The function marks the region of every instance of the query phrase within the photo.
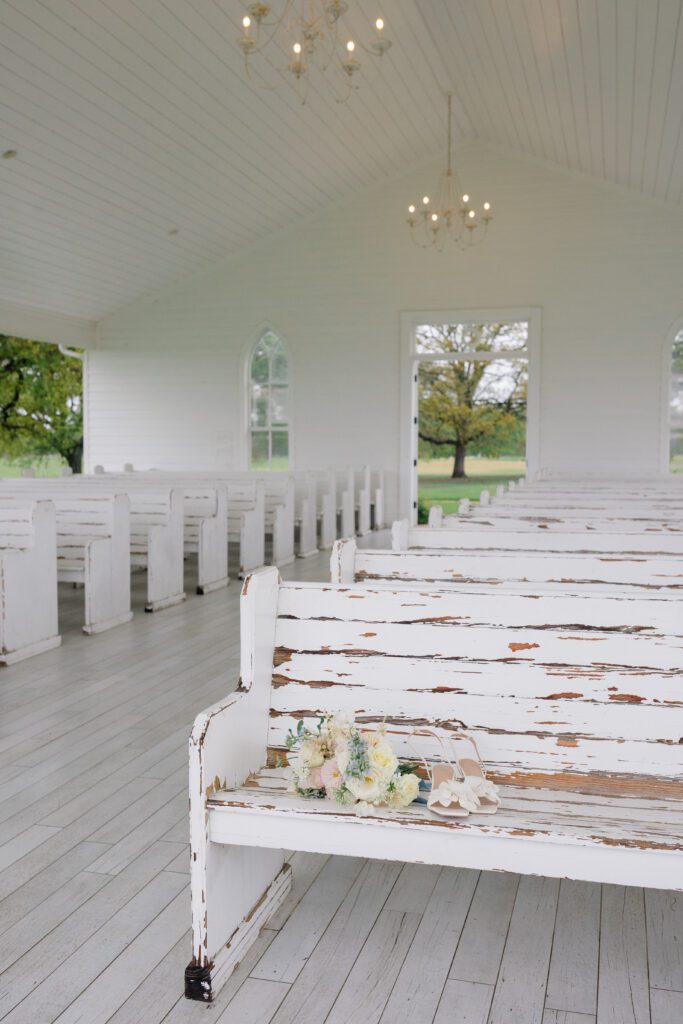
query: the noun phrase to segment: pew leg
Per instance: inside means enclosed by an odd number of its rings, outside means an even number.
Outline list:
[[[185,972],[185,995],[188,999],[210,1002],[245,955],[258,936],[260,930],[283,901],[291,886],[291,870],[282,850],[226,845],[206,842],[199,856],[192,855],[192,903],[193,957]]]

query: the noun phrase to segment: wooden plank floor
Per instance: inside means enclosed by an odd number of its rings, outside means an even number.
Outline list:
[[[211,1008],[182,998],[183,972],[190,955],[187,837],[187,737],[194,714],[225,694],[237,682],[239,581],[225,591],[199,598],[191,594],[185,605],[144,616],[144,579],[135,581],[136,616],[130,624],[94,638],[80,633],[83,591],[67,590],[62,605],[63,647],[0,672],[0,1019],[15,1024],[195,1024],[466,1024],[672,1024],[683,1019],[683,897],[672,893],[533,878],[303,854],[293,856],[294,886],[289,898]],[[283,573],[290,578],[327,579],[327,554],[297,562]]]

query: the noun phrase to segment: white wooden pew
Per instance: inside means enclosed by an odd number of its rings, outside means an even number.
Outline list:
[[[493,533],[498,530],[533,533],[539,532],[600,534],[615,533],[623,534],[640,533],[683,534],[683,520],[674,516],[664,519],[654,516],[649,518],[627,515],[617,516],[599,512],[592,514],[587,510],[561,510],[526,514],[525,510],[509,513],[497,514],[493,505],[471,513],[464,510],[458,515],[441,515],[440,506],[432,506],[430,510],[428,528],[437,530],[445,528],[456,529],[463,532],[473,530],[479,532],[483,529]]]
[[[35,498],[50,497],[58,502],[94,498],[113,498],[116,493],[125,491],[129,499],[130,561],[132,566],[146,569],[147,596],[144,610],[154,612],[174,605],[186,599],[183,584],[184,571],[183,552],[183,495],[181,489],[174,489],[156,482],[151,485],[126,485],[120,480],[109,477],[98,479],[77,477],[68,479],[49,479],[3,483],[1,493],[14,493]]]
[[[515,522],[512,526],[499,524],[495,526],[470,521],[458,522],[458,526],[435,528],[428,526],[410,526],[406,519],[394,522],[392,529],[392,549],[398,551],[412,549],[448,549],[528,552],[565,553],[573,552],[599,555],[636,556],[643,555],[680,556],[683,552],[683,531],[668,531],[655,528],[651,531],[624,528],[623,532],[599,532],[582,529],[574,523],[561,529],[532,527]]]
[[[374,471],[373,476],[372,494],[373,506],[373,518],[372,525],[373,529],[378,530],[383,529],[385,525],[385,486],[384,471],[380,469]]]
[[[296,507],[295,522],[298,529],[298,549],[297,553],[299,557],[307,557],[317,552],[318,548],[318,483],[313,473],[300,473],[295,475],[295,491]]]
[[[25,505],[0,506],[0,663],[11,664],[59,646],[61,642],[58,626],[56,528],[55,506],[49,501],[41,501]]]
[[[318,525],[318,547],[325,549],[331,547],[338,536],[337,515],[337,491],[336,474],[333,469],[313,473],[316,484],[316,502]]]
[[[449,548],[422,550],[388,550],[358,548],[354,538],[336,541],[331,556],[331,580],[336,583],[388,581],[402,584],[434,584],[438,586],[491,586],[499,590],[556,590],[578,592],[610,592],[645,596],[649,594],[683,600],[683,555],[648,555],[590,554],[573,552],[503,551],[487,546],[468,549]]]
[[[130,598],[130,503],[127,495],[101,496],[78,492],[60,493],[53,489],[48,492],[56,510],[57,532],[57,574],[59,582],[81,583],[84,587],[85,599],[84,633],[92,634],[104,631],[129,621],[132,617]],[[0,500],[4,504],[13,499],[23,503],[28,496],[15,490],[11,491],[3,486],[0,490]]]
[[[183,487],[184,499],[184,523],[185,553],[197,553],[197,593],[205,594],[227,586],[229,582],[228,565],[228,498],[227,485],[204,486],[197,484]]]
[[[184,579],[184,500],[182,488],[141,488],[129,488],[131,535],[131,565],[147,569],[147,597],[145,607],[146,612],[155,612],[175,605],[185,600]]]
[[[282,850],[299,850],[683,890],[683,769],[680,752],[683,723],[680,688],[682,626],[679,608],[670,600],[543,594],[498,594],[380,585],[281,583],[274,568],[247,577],[241,600],[241,672],[237,691],[197,716],[190,740],[190,801],[193,958],[186,971],[186,995],[209,1002],[287,893],[291,873]],[[342,709],[353,711],[358,722],[372,729],[385,722],[398,755],[414,757],[407,740],[414,727],[430,726],[441,732],[466,729],[475,737],[492,778],[501,786],[502,806],[496,815],[438,819],[419,803],[400,811],[375,809],[365,818],[329,801],[304,801],[288,793],[285,769],[276,766],[286,755],[286,734],[301,719],[314,727],[320,715]],[[428,758],[438,756],[436,743],[419,741]]]
[[[228,536],[230,541],[239,544],[239,575],[242,576],[248,572],[265,565],[265,486],[263,480],[228,481]]]
[[[158,488],[161,484],[181,490],[183,495],[184,553],[197,555],[197,592],[202,595],[224,587],[229,584],[228,561],[228,506],[227,483],[208,479],[205,484],[195,473],[187,474],[155,471],[143,472],[134,472],[132,464],[128,463],[123,474],[105,474],[103,467],[95,467],[97,480],[104,475],[108,481],[115,480],[129,493]],[[234,540],[239,541],[242,531],[241,513],[235,515]],[[93,478],[84,477],[85,481]]]
[[[371,510],[372,504],[371,467],[367,465],[355,473],[355,488],[356,496],[355,507],[357,520],[356,525],[356,531],[359,536],[364,536],[370,533],[372,528],[372,515]]]
[[[341,537],[354,535],[356,531],[355,514],[355,483],[354,470],[348,466],[345,470],[336,472],[336,506],[340,532]]]

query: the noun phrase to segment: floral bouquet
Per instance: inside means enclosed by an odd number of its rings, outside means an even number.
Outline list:
[[[291,789],[304,798],[332,798],[341,805],[350,806],[359,814],[368,814],[372,807],[385,806],[399,808],[406,807],[417,798],[420,780],[410,765],[400,764],[388,740],[383,726],[375,732],[359,730],[351,715],[342,712],[320,718],[316,729],[307,728],[302,720],[298,722],[296,732],[290,730],[286,743],[289,753],[288,760],[291,773]]]

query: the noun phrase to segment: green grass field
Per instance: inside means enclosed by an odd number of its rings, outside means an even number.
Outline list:
[[[61,468],[65,463],[63,459],[59,456],[55,455],[31,460],[29,459],[18,461],[4,459],[0,459],[0,477],[20,477],[24,469],[29,467],[34,469],[37,476],[54,477],[59,476]]]
[[[419,499],[428,508],[435,504],[441,505],[446,513],[456,512],[459,500],[463,498],[478,500],[482,490],[492,488],[511,479],[518,479],[524,475],[526,466],[525,461],[520,459],[499,459],[467,458],[466,463],[467,480],[453,480],[450,475],[453,462],[449,459],[421,460],[418,464],[418,487]]]

